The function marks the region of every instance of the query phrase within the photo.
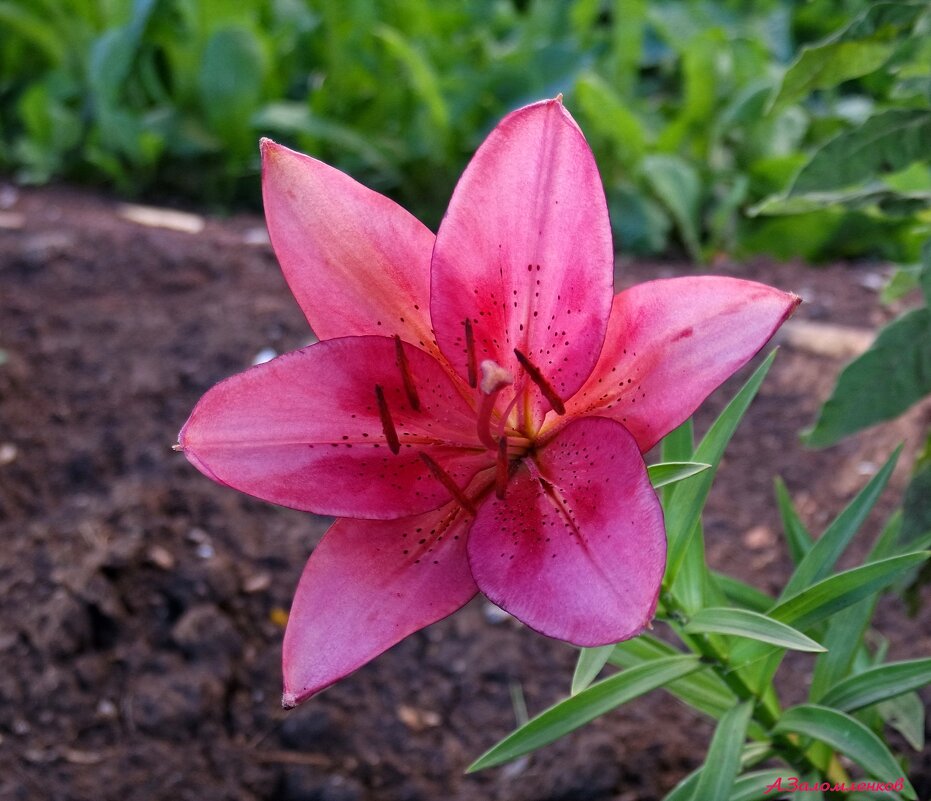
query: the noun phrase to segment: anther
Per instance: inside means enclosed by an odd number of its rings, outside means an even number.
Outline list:
[[[399,335],[394,336],[395,345],[396,363],[402,375],[403,382],[405,391],[409,404],[414,411],[420,411],[420,401],[403,345],[402,341]]]
[[[509,474],[508,447],[507,439],[502,436],[498,442],[498,453],[497,457],[495,489],[497,498],[504,500]]]
[[[434,459],[424,452],[420,452],[419,456],[437,480],[441,482],[465,511],[473,516],[476,514],[474,505],[470,499],[466,496],[453,479]]]
[[[558,395],[538,368],[519,350],[515,348],[514,353],[519,363],[524,369],[529,377],[538,387],[555,412],[559,415],[565,414],[565,406],[562,400]]]
[[[464,320],[467,357],[467,361],[468,383],[471,388],[477,387],[477,374],[476,357],[474,337],[471,320],[467,318]]]
[[[400,450],[400,442],[381,386],[376,384],[375,391],[379,412],[384,434],[389,448],[395,456]]]

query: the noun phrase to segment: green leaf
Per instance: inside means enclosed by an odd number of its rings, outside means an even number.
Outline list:
[[[877,473],[833,521],[805,555],[786,584],[779,598],[788,598],[829,574],[839,558],[871,510],[887,484],[901,452],[900,445]]]
[[[663,462],[687,462],[691,461],[694,448],[694,427],[692,417],[691,417],[664,437],[661,444],[661,458]],[[675,491],[675,485],[667,485],[661,494],[665,511]]]
[[[899,542],[907,547],[931,531],[931,460],[917,465],[906,490],[903,500],[902,512],[903,516],[901,531],[898,538]]]
[[[669,211],[691,259],[697,262],[703,262],[700,242],[699,227],[700,227],[699,210],[701,186],[698,175],[693,166],[677,156],[662,154],[654,154],[644,158],[642,162],[642,174],[655,195]]]
[[[743,608],[762,613],[767,611],[774,605],[774,599],[764,592],[746,583],[727,575],[713,571],[712,575],[715,582],[721,589],[727,600]]]
[[[702,473],[694,480],[676,486],[666,510],[666,523],[668,542],[667,567],[663,585],[668,588],[673,585],[687,551],[689,539],[694,533],[723,453],[733,434],[771,366],[775,355],[774,350],[760,365],[712,425],[693,454],[693,461],[710,464],[712,468]]]
[[[880,184],[873,183],[863,187],[831,191],[813,191],[791,196],[781,195],[770,197],[748,209],[749,216],[766,215],[772,216],[783,215],[795,216],[835,206],[850,210],[877,208],[890,217],[908,217],[926,208],[931,200],[931,191],[921,190],[905,192]]]
[[[931,309],[921,308],[907,313],[885,327],[868,350],[843,370],[829,400],[822,406],[816,424],[806,436],[807,444],[817,447],[830,445],[847,435],[881,421],[894,418],[931,392],[931,346]]]
[[[846,712],[850,712],[920,688],[931,682],[931,658],[891,663],[869,669],[843,680],[822,696],[820,703]]]
[[[791,102],[806,96],[813,90],[833,87],[845,81],[871,73],[878,69],[893,55],[901,44],[894,37],[901,31],[911,26],[925,10],[925,5],[894,2],[877,2],[869,6],[866,11],[844,28],[816,45],[805,47],[784,75],[779,91],[771,104]]]
[[[826,650],[818,643],[790,626],[759,613],[743,609],[712,607],[708,607],[701,610],[691,617],[684,630],[689,633],[717,633],[743,637],[772,644],[789,649],[808,652],[822,652]]]
[[[902,735],[913,749],[920,752],[925,748],[925,719],[924,702],[917,692],[913,691],[880,703],[877,708],[883,720]]]
[[[629,669],[595,683],[578,694],[556,704],[531,720],[479,757],[466,771],[473,772],[509,761],[545,745],[572,731],[599,716],[643,694],[704,667],[696,656],[684,655],[655,660],[643,665]]]
[[[48,59],[54,64],[59,64],[65,60],[67,43],[56,36],[54,31],[48,26],[48,21],[41,16],[31,13],[23,8],[20,3],[12,2],[0,2],[0,23],[10,31],[24,38],[32,45],[43,51]]]
[[[786,710],[774,728],[774,733],[793,733],[813,738],[828,745],[857,763],[868,773],[879,781],[893,782],[902,777],[902,768],[879,737],[856,719],[842,712],[820,705],[802,705]],[[917,795],[906,778],[903,792],[906,798],[915,799]]]
[[[925,109],[899,108],[886,111],[870,118],[860,126],[842,133],[817,150],[798,174],[788,193],[790,197],[810,192],[822,192],[854,186],[884,173],[892,173],[904,169],[914,162],[926,160],[931,148],[931,111]]]
[[[738,701],[735,695],[715,673],[708,671],[700,671],[668,683],[663,689],[686,704],[714,719],[718,719]],[[680,652],[668,644],[648,635],[643,635],[617,645],[609,660],[611,664],[624,668],[628,668],[672,656],[680,655]],[[753,736],[762,736],[766,734],[755,724],[751,724]]]
[[[771,786],[786,775],[786,770],[769,769],[749,772],[742,775],[735,780],[726,801],[764,801],[773,797],[771,791],[767,793],[767,788]],[[663,801],[698,801],[702,797],[695,794],[695,789],[704,770],[699,769],[690,774],[684,779],[668,794],[664,797]]]
[[[580,122],[594,143],[600,139],[606,143],[614,160],[627,171],[634,170],[646,153],[648,134],[637,114],[628,108],[610,85],[595,73],[586,73],[578,79],[574,92],[580,114]]]
[[[612,643],[604,646],[587,648],[581,648],[571,684],[571,695],[575,695],[587,688],[600,672],[609,659],[615,647]]]
[[[419,100],[427,109],[436,135],[442,143],[448,135],[451,123],[451,115],[441,89],[439,75],[426,56],[407,38],[400,31],[386,25],[379,25],[375,33],[385,44],[388,50],[405,68],[411,87]]]
[[[254,144],[251,126],[251,117],[258,107],[261,99],[265,60],[260,43],[252,31],[240,26],[226,26],[214,31],[207,43],[200,66],[198,81],[201,102],[212,131],[241,157],[253,152]]]
[[[782,478],[778,477],[775,480],[775,490],[784,533],[786,538],[791,558],[794,564],[798,565],[810,550],[813,543],[812,537],[798,516]]]
[[[748,701],[733,707],[720,720],[714,734],[693,797],[705,801],[726,801],[730,796],[734,782],[740,767],[740,757],[753,707],[752,702]]]
[[[648,470],[650,481],[655,489],[674,483],[698,474],[710,468],[710,464],[695,462],[663,462],[648,466]]]
[[[890,584],[898,577],[927,560],[931,552],[920,551],[874,562],[831,576],[780,602],[769,611],[769,616],[803,630],[825,619]]]
[[[767,789],[780,779],[785,777],[786,773],[785,769],[766,769],[747,773],[737,778],[734,784],[728,801],[761,801],[774,797]]]

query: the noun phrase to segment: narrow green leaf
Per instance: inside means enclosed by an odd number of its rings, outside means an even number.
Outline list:
[[[690,417],[683,423],[663,438],[661,445],[661,461],[666,462],[687,462],[692,461],[692,455],[694,448],[694,430],[693,421]],[[666,485],[661,494],[664,509],[667,513],[676,485]]]
[[[784,534],[786,538],[791,558],[794,564],[798,565],[811,548],[813,543],[812,537],[798,516],[782,478],[778,477],[775,480],[775,487],[777,502],[782,522]]]
[[[651,483],[655,489],[674,483],[698,474],[710,468],[710,464],[694,462],[663,462],[648,466],[648,472]]]
[[[684,655],[655,660],[643,665],[625,670],[592,685],[578,694],[560,702],[541,713],[490,749],[469,766],[466,772],[472,772],[503,763],[548,744],[599,716],[643,694],[704,667],[696,656]]]
[[[587,688],[600,672],[609,659],[615,647],[612,643],[601,647],[581,648],[571,684],[571,695],[575,695]]]
[[[863,647],[864,637],[874,610],[878,593],[872,593],[864,599],[841,610],[830,618],[825,635],[821,639],[827,651],[816,660],[808,696],[810,702],[820,703],[825,692],[833,686],[850,671],[858,651]]]
[[[931,392],[931,349],[925,345],[931,341],[931,309],[924,307],[907,312],[882,329],[873,344],[867,351],[844,368],[828,401],[822,406],[815,426],[806,436],[806,443],[816,447],[830,445],[847,435],[884,420],[894,418]]]
[[[876,706],[883,720],[902,735],[913,749],[920,752],[925,748],[925,720],[924,701],[915,691],[884,701]]]
[[[700,474],[695,480],[677,485],[672,496],[672,502],[667,506],[666,521],[668,544],[667,568],[664,583],[667,588],[672,586],[685,555],[689,537],[694,533],[723,453],[733,434],[771,366],[776,354],[774,350],[760,365],[712,425],[693,454],[693,461],[710,464],[712,468]]]
[[[845,712],[850,712],[920,688],[931,682],[931,658],[889,663],[867,670],[843,680],[822,696],[820,701],[823,705],[833,707]]]
[[[713,578],[723,592],[726,599],[731,603],[756,612],[765,613],[772,607],[775,601],[770,595],[746,583],[727,575],[712,571]]]
[[[748,610],[733,608],[708,607],[694,614],[685,627],[685,631],[691,633],[704,633],[711,632],[744,637],[794,650],[809,652],[821,652],[825,650],[820,644],[788,625],[762,614]]]
[[[740,767],[740,757],[753,707],[752,702],[746,701],[730,709],[720,720],[713,736],[705,761],[705,765],[695,789],[694,798],[704,801],[725,801],[729,798]],[[714,766],[710,771],[707,766]]]
[[[809,701],[818,703],[825,693],[848,674],[858,653],[864,648],[864,637],[873,614],[879,593],[875,592],[862,600],[840,611],[829,620],[826,633],[822,640],[828,652],[817,657],[809,691]],[[896,511],[888,520],[863,564],[870,563],[911,550],[923,549],[925,545],[914,543],[912,547],[895,549],[897,535],[901,524],[901,511]]]
[[[768,769],[745,773],[735,780],[727,801],[763,801],[772,797],[772,792],[767,793],[767,788],[786,776],[786,769]],[[704,770],[700,769],[688,775],[674,787],[672,791],[664,797],[663,801],[698,801],[702,797],[695,795],[695,789]]]
[[[878,781],[893,782],[902,777],[902,769],[880,738],[856,719],[842,712],[820,705],[802,705],[786,710],[774,728],[774,733],[793,733],[810,737],[825,743],[854,761]],[[906,798],[916,799],[915,791],[906,778],[903,793]]]
[[[831,576],[780,602],[768,612],[769,616],[803,630],[825,619],[890,584],[899,576],[926,561],[931,554],[925,550],[874,562]]]
[[[699,671],[669,683],[662,688],[681,701],[714,719],[718,719],[737,702],[736,696],[717,675],[709,671]],[[681,653],[668,644],[647,635],[641,636],[617,645],[609,660],[614,665],[624,668],[629,668],[659,659],[675,656]],[[765,735],[763,731],[756,726],[752,736]]]
[[[786,775],[785,769],[766,769],[747,773],[737,778],[734,784],[728,801],[760,801],[773,798],[772,793],[766,789],[771,786]]]
[[[805,555],[788,581],[780,597],[784,599],[793,595],[829,574],[854,535],[873,507],[887,483],[896,464],[901,451],[900,445],[877,473],[833,521]]]

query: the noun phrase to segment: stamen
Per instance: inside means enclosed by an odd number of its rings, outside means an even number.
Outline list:
[[[405,392],[407,396],[409,404],[414,411],[420,411],[420,401],[401,339],[399,335],[394,335],[395,345],[396,363],[402,375]]]
[[[389,448],[396,456],[400,450],[400,442],[381,386],[376,384],[375,387],[375,392],[384,434]]]
[[[529,377],[538,387],[555,412],[559,415],[565,414],[565,406],[562,400],[536,366],[530,362],[528,358],[519,350],[515,348],[514,353],[520,364],[524,369]]]
[[[474,505],[470,499],[466,496],[453,479],[434,459],[424,452],[420,452],[419,456],[429,469],[434,476],[438,480],[447,488],[454,498],[465,511],[473,516],[476,514]]]
[[[467,358],[468,383],[471,388],[477,387],[477,367],[474,337],[471,320],[467,318],[464,320]]]
[[[498,442],[498,451],[496,475],[496,495],[500,500],[504,500],[509,474],[508,447],[507,439],[502,436]]]

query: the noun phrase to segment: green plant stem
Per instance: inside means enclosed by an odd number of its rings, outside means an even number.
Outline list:
[[[751,701],[753,705],[753,719],[769,731],[777,723],[778,717],[768,708],[763,700],[743,679],[737,672],[731,669],[727,662],[727,656],[718,649],[711,639],[703,635],[692,635],[686,638],[679,635],[684,643],[701,656],[741,701]],[[801,775],[812,773],[822,775],[822,770],[809,758],[807,754],[787,737],[781,734],[771,736],[771,743],[781,757]],[[685,612],[671,593],[664,592],[661,599],[668,618],[675,623],[684,625],[688,620]]]

